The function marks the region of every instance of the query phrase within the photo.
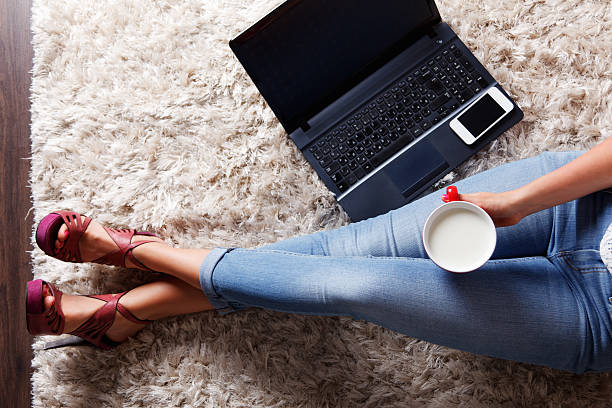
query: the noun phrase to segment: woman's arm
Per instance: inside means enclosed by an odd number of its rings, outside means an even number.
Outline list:
[[[528,215],[578,198],[603,189],[612,188],[612,138],[609,138],[569,163],[552,172],[545,175],[520,188],[502,193],[485,193],[461,194],[459,199],[471,202],[480,206],[492,216],[496,226],[507,226],[515,224]]]

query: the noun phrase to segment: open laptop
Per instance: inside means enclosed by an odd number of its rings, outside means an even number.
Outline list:
[[[522,112],[441,18],[433,0],[288,0],[229,43],[231,48],[289,135],[353,221],[369,218],[399,207],[427,192],[434,183],[523,118]]]

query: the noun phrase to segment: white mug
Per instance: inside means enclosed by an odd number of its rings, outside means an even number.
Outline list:
[[[423,243],[426,251],[431,260],[445,270],[457,273],[465,273],[477,269],[490,259],[496,244],[496,229],[490,216],[481,208],[474,204],[464,201],[458,201],[455,187],[451,186],[448,190],[449,201],[434,210],[426,220],[423,230]]]

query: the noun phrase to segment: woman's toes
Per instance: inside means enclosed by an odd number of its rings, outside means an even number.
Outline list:
[[[54,305],[55,299],[48,285],[44,285],[43,288],[43,292],[44,300],[43,300],[45,311],[47,311]]]
[[[50,310],[53,305],[54,305],[55,299],[53,296],[45,296],[44,299],[44,305],[45,311],[46,311]]]
[[[69,236],[69,232],[67,227],[64,223],[64,226],[63,224],[58,232],[58,236],[55,242],[55,248],[58,249],[62,247]]]

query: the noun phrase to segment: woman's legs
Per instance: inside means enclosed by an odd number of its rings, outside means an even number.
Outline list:
[[[232,250],[214,249],[210,254],[205,250],[182,250],[169,248],[157,243],[142,245],[134,250],[134,255],[148,266],[181,278],[193,286],[197,281],[195,266],[200,262],[200,283],[209,300],[217,309],[256,306],[291,312],[327,315],[347,315],[377,323],[394,330],[441,344],[479,353],[577,371],[585,370],[590,361],[583,358],[590,334],[587,329],[584,306],[556,264],[544,257],[550,249],[554,211],[543,212],[527,218],[517,226],[499,230],[497,258],[516,257],[521,259],[493,260],[479,270],[466,275],[455,275],[442,271],[424,257],[420,242],[420,228],[427,214],[440,203],[437,193],[383,216],[342,228],[282,242],[255,250]],[[501,191],[521,185],[571,160],[577,154],[560,154],[542,156],[483,173],[458,184],[461,191]]]

